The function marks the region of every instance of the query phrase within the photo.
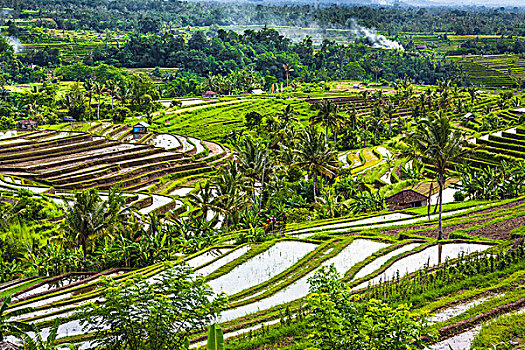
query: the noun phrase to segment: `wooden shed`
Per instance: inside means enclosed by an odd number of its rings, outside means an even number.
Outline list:
[[[133,135],[135,139],[140,138],[144,135],[148,133],[150,125],[148,123],[144,122],[139,122],[139,123],[133,126]]]
[[[20,121],[16,124],[17,129],[27,130],[31,130],[36,129],[38,124],[36,121],[29,119],[25,119]]]
[[[413,190],[409,189],[400,192],[392,196],[385,199],[385,202],[388,204],[389,210],[396,210],[415,207],[426,206],[428,203],[428,197]]]

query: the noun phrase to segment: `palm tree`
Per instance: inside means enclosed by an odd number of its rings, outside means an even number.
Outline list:
[[[30,332],[35,330],[34,326],[21,322],[16,321],[12,321],[11,318],[23,315],[31,311],[31,308],[26,308],[20,309],[13,311],[8,312],[8,308],[11,303],[11,297],[9,296],[4,298],[1,302],[0,307],[0,348],[5,348],[9,349],[11,344],[6,341],[5,337],[9,335],[18,336],[23,336],[25,333]]]
[[[477,94],[477,88],[473,86],[469,86],[465,91],[470,95],[471,103],[472,104],[474,104]]]
[[[103,93],[105,88],[104,84],[96,82],[94,85],[94,89],[98,97],[97,100],[97,120],[101,119],[100,118],[100,111],[101,97],[102,91]]]
[[[210,211],[215,213],[219,212],[219,208],[217,206],[217,199],[215,193],[215,189],[210,181],[207,181],[200,185],[199,189],[195,192],[188,194],[187,198],[191,205],[195,206],[201,212],[198,216],[206,219]]]
[[[287,64],[283,64],[283,69],[284,69],[287,81],[287,91],[289,86],[289,81],[290,73],[294,71],[293,67],[291,65]]]
[[[337,143],[337,131],[339,126],[344,122],[345,118],[339,114],[339,106],[331,101],[325,99],[316,105],[320,111],[309,119],[312,124],[320,124],[326,127],[326,136],[328,136],[328,131],[331,127],[334,137],[334,143]]]
[[[111,108],[113,111],[114,107],[114,99],[119,89],[119,86],[117,82],[113,80],[108,80],[106,83],[106,90],[107,90],[111,97]]]
[[[371,68],[371,70],[374,74],[375,76],[375,80],[377,84],[379,74],[383,71],[383,69],[379,67],[375,66]]]
[[[454,162],[458,161],[461,158],[469,151],[464,148],[466,143],[465,136],[462,132],[452,128],[452,124],[447,116],[443,114],[436,113],[427,118],[422,118],[413,131],[405,136],[404,141],[410,148],[403,154],[412,159],[416,159],[427,164],[431,164],[437,172],[439,189],[439,229],[438,240],[443,239],[442,224],[442,197],[443,189],[446,179],[447,168]]]
[[[330,148],[325,134],[319,133],[318,134],[314,125],[310,125],[309,127],[304,129],[300,136],[301,140],[298,144],[296,149],[294,150],[298,159],[294,165],[307,171],[309,175],[313,177],[314,191],[314,197],[316,197],[318,186],[317,180],[318,175],[330,177],[335,176],[338,166],[337,152]]]
[[[225,217],[224,220],[224,224],[228,229],[230,222],[235,223],[237,216],[247,205],[246,193],[247,185],[249,181],[241,170],[237,162],[230,160],[224,166],[220,168],[217,175],[213,180],[213,184],[216,190],[217,202],[217,207]]]
[[[265,180],[271,172],[271,166],[269,163],[268,148],[255,141],[250,137],[245,137],[238,146],[238,158],[239,164],[246,177],[252,180],[252,194],[255,200],[256,193],[255,188],[257,180],[261,182],[261,193],[264,189]]]
[[[84,83],[84,88],[88,97],[89,117],[90,121],[92,118],[92,111],[91,104],[93,96],[94,88],[94,84],[95,84],[94,80],[90,78],[91,79],[87,79]]]
[[[110,212],[107,207],[107,203],[101,200],[96,190],[90,188],[89,190],[81,192],[75,194],[75,202],[71,207],[67,208],[62,226],[62,230],[75,240],[83,251],[83,259],[85,263],[87,257],[88,241],[102,232],[107,226]]]
[[[395,110],[395,105],[392,103],[388,103],[384,108],[384,114],[385,112],[388,116],[389,120],[389,137],[393,136],[392,135],[392,117]]]
[[[279,119],[288,124],[291,120],[292,121],[298,122],[298,120],[295,116],[298,114],[294,111],[293,105],[289,104],[285,106],[287,107],[282,108],[280,112],[278,114]]]
[[[116,94],[116,98],[124,105],[126,104],[128,100],[132,98],[132,90],[128,84],[122,84],[121,86],[120,84]]]

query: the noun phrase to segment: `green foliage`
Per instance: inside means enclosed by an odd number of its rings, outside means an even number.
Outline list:
[[[506,198],[513,198],[519,196],[525,189],[525,162],[512,162],[502,161],[498,166],[487,166],[480,170],[469,166],[459,166],[455,169],[459,174],[461,178],[461,184],[459,188],[461,192],[471,199],[481,199],[490,200]]]
[[[22,336],[23,340],[23,350],[57,350],[62,349],[65,347],[70,347],[68,348],[73,349],[77,348],[74,345],[65,343],[57,344],[58,329],[60,325],[57,319],[51,328],[50,326],[49,333],[44,341],[43,337],[37,330],[36,334],[35,339],[29,335],[25,334]]]
[[[207,343],[207,350],[223,350],[225,349],[224,345],[224,341],[222,329],[215,324],[209,326],[209,329]]]
[[[488,349],[495,350],[507,350],[516,349],[516,345],[521,344],[521,336],[525,331],[525,316],[518,313],[499,317],[492,321],[482,327],[481,331],[477,334],[472,343],[471,349],[476,350]]]
[[[425,330],[428,322],[424,316],[410,312],[409,305],[401,305],[394,308],[389,306],[380,300],[372,299],[365,301],[356,296],[349,293],[344,283],[340,281],[336,269],[332,266],[328,268],[324,268],[309,279],[311,293],[307,301],[307,307],[310,312],[307,317],[309,328],[308,334],[313,346],[318,349],[409,349],[419,349],[424,347],[425,343],[422,338],[432,336],[432,334]]]
[[[8,311],[8,308],[12,300],[10,296],[3,298],[0,302],[0,344],[4,341],[6,336],[12,335],[19,338],[28,332],[34,331],[34,326],[32,325],[17,321],[11,320],[11,318],[19,316],[31,311],[31,308],[24,308],[13,311]]]
[[[123,283],[108,279],[104,281],[104,296],[105,302],[99,305],[90,303],[84,310],[81,325],[90,331],[94,329],[97,333],[96,345],[107,349],[138,350],[146,349],[155,350],[166,350],[189,349],[188,336],[192,330],[208,326],[214,321],[225,304],[226,300],[223,295],[214,296],[213,292],[204,282],[201,277],[194,277],[191,269],[183,265],[170,266],[159,276],[150,282],[138,275],[128,279]],[[99,318],[100,322],[91,322],[94,317]],[[106,326],[110,326],[111,332],[104,331]]]

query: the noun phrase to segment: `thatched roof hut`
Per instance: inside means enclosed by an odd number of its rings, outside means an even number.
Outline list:
[[[407,189],[395,194],[390,197],[386,198],[385,200],[388,204],[390,210],[395,210],[423,206],[427,205],[428,197],[415,191],[411,189]]]

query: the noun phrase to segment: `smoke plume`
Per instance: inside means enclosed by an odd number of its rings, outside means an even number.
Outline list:
[[[11,36],[10,36],[6,38],[8,42],[13,48],[15,54],[19,53],[21,52],[23,48],[23,44],[18,39]]]
[[[365,38],[371,43],[372,47],[388,49],[399,50],[404,51],[403,46],[397,42],[387,39],[385,36],[378,34],[375,30],[364,27],[358,24],[354,19],[350,19],[347,23],[348,28],[350,28],[352,34],[358,38]]]

